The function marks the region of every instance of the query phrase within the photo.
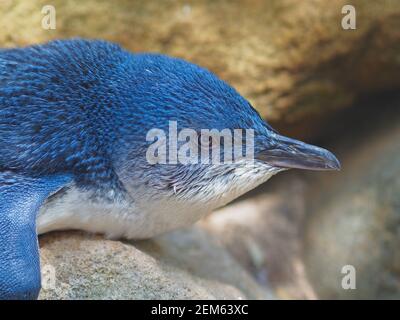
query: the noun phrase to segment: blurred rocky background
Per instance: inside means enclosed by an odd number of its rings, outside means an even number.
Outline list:
[[[209,68],[238,89],[268,121],[283,133],[329,148],[342,160],[343,171],[336,173],[315,173],[292,171],[278,175],[260,188],[212,214],[195,226],[153,240],[138,242],[110,241],[97,236],[76,232],[56,233],[40,237],[42,264],[52,264],[57,270],[56,290],[42,290],[41,298],[148,298],[238,298],[264,299],[373,298],[400,298],[400,85],[400,0],[364,1],[287,0],[199,1],[38,1],[0,0],[0,47],[11,47],[44,42],[51,39],[76,37],[99,38],[117,42],[131,51],[155,51],[181,57]],[[42,7],[50,4],[56,8],[56,30],[46,30],[41,27]],[[356,10],[356,30],[343,30],[341,23],[343,17],[342,6],[352,4]],[[341,272],[343,265],[353,265],[356,270],[356,290],[344,290],[341,285],[344,276]]]

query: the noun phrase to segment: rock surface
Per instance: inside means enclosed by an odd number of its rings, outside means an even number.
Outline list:
[[[213,237],[197,227],[191,227],[149,241],[129,242],[106,240],[99,236],[78,232],[57,232],[40,237],[42,270],[54,270],[55,282],[52,281],[47,272],[43,275],[44,287],[41,292],[40,299],[268,299],[272,298],[271,293],[257,285],[251,277]]]
[[[353,136],[349,141],[351,151],[343,161],[343,169],[337,180],[313,191],[314,195],[320,194],[319,200],[315,201],[310,211],[312,215],[307,219],[306,236],[306,263],[309,276],[320,298],[363,299],[400,298],[400,142],[400,116],[390,112],[391,119],[384,118],[377,130],[377,117],[366,124],[364,137],[361,141]],[[343,290],[342,279],[348,272],[341,274],[344,265],[353,265],[356,272],[356,290]],[[399,110],[400,102],[396,102],[392,107]]]
[[[117,3],[110,1],[52,1],[57,13],[57,30],[45,30],[41,28],[42,8],[49,1],[41,0],[26,1],[4,0],[0,2],[1,21],[0,46],[24,45],[41,42],[56,38],[77,37],[102,38],[117,42],[134,51],[157,51],[185,58],[209,68],[236,87],[268,120],[283,121],[296,121],[317,114],[329,115],[329,110],[350,106],[356,97],[366,92],[375,92],[400,88],[400,2],[396,0],[373,1],[353,0],[357,15],[356,30],[343,30],[341,26],[342,8],[349,1],[343,0],[331,1],[319,0],[305,1],[289,0],[247,1],[243,2],[215,1],[165,1],[161,2],[124,0]]]
[[[259,194],[250,196],[215,212],[201,222],[205,228],[222,242],[241,265],[251,272],[260,284],[273,288],[277,298],[286,299],[315,299],[316,295],[306,276],[303,260],[302,229],[305,216],[305,199],[304,195],[307,185],[294,174],[283,173],[280,179],[274,179],[265,186],[269,190],[261,190]]]

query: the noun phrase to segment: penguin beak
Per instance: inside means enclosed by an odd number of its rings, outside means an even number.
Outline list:
[[[340,170],[341,166],[339,161],[332,153],[325,149],[316,146],[310,145],[300,141],[276,134],[274,134],[269,140],[268,147],[256,153],[256,159],[264,162],[274,167],[285,168],[294,168],[312,170]]]

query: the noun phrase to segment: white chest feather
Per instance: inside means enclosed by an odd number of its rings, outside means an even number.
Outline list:
[[[261,170],[255,167],[253,171],[246,168],[237,168],[234,172],[228,183],[226,177],[214,180],[213,183],[205,184],[201,191],[189,191],[183,194],[175,194],[174,188],[168,193],[163,194],[154,190],[136,188],[130,191],[133,202],[126,201],[110,203],[99,201],[92,201],[88,192],[84,192],[72,186],[64,195],[43,205],[37,219],[38,234],[56,230],[79,229],[97,233],[102,233],[111,238],[145,239],[178,228],[192,224],[211,211],[229,202],[267,180],[278,171]]]
[[[143,239],[152,237],[161,233],[181,227],[192,223],[201,218],[201,213],[197,212],[193,212],[189,214],[182,212],[182,208],[166,201],[149,203],[146,207],[141,203],[130,203],[126,202],[112,203],[93,201],[90,198],[90,194],[82,191],[76,188],[71,188],[63,196],[56,200],[46,204],[41,208],[37,220],[37,229],[39,234],[57,230],[78,229],[96,233],[102,233],[111,238]]]

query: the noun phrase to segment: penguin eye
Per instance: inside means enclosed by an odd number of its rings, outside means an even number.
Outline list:
[[[198,136],[198,140],[197,142],[198,146],[199,146],[204,149],[214,148],[219,141],[217,141],[217,139],[211,135],[207,134],[203,134],[199,133]]]
[[[211,136],[207,135],[198,134],[198,142],[197,140],[198,146],[199,146],[203,148],[208,148],[212,146],[213,140]]]

